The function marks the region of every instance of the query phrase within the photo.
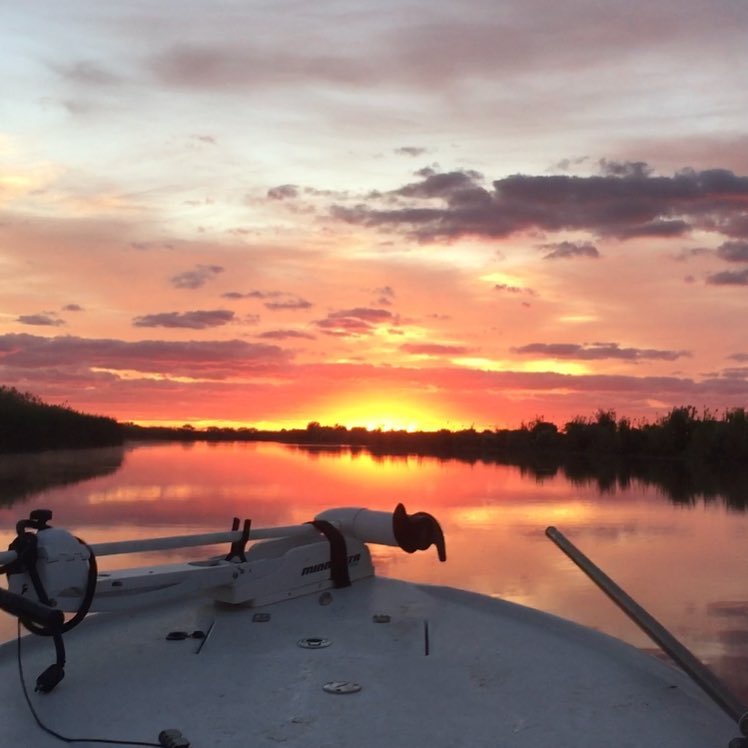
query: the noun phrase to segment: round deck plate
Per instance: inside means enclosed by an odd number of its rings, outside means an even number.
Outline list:
[[[356,693],[361,691],[361,685],[355,682],[341,681],[331,681],[323,685],[323,690],[328,693],[339,695]]]
[[[310,649],[318,649],[328,647],[333,643],[329,639],[314,637],[309,637],[307,638],[303,638],[297,641],[297,645],[300,647]]]

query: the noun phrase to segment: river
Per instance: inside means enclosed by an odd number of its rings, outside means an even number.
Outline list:
[[[655,647],[543,534],[546,527],[554,524],[735,690],[748,701],[748,513],[720,497],[676,502],[654,485],[636,481],[605,483],[571,480],[558,470],[531,474],[513,466],[422,457],[375,457],[363,450],[313,448],[270,443],[166,444],[129,444],[122,448],[0,457],[0,547],[6,547],[14,535],[15,522],[39,506],[53,510],[55,525],[68,527],[84,540],[94,542],[228,529],[234,516],[251,518],[254,527],[305,522],[324,509],[336,506],[359,506],[388,511],[402,501],[409,512],[428,511],[438,518],[447,538],[448,563],[439,564],[434,550],[411,555],[392,548],[372,547],[379,574],[421,582],[456,586],[521,603],[592,626],[650,651]],[[102,568],[179,559],[177,552],[101,559]],[[0,640],[10,639],[16,631],[12,618],[0,612]]]

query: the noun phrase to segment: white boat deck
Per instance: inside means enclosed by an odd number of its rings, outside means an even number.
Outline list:
[[[157,742],[159,731],[176,727],[195,748],[247,746],[302,746],[306,748],[503,746],[709,748],[724,748],[739,733],[734,723],[679,671],[612,638],[537,611],[462,591],[369,577],[346,588],[317,593],[260,608],[218,606],[200,601],[140,612],[95,615],[65,636],[67,655],[66,677],[50,695],[32,693],[35,677],[55,659],[51,639],[24,638],[23,661],[31,698],[44,724],[66,736]],[[2,746],[41,748],[61,745],[37,727],[24,701],[18,679],[15,641],[0,647]],[[206,640],[166,641],[168,631],[211,630]],[[331,681],[360,684],[357,692],[333,695],[322,688]],[[329,640],[329,646],[302,649],[297,643],[304,638]],[[257,613],[270,613],[269,621],[252,621]],[[376,622],[374,616],[389,616],[389,622]]]

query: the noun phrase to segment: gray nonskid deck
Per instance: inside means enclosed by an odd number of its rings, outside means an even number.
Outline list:
[[[71,737],[154,740],[162,728],[178,728],[195,748],[219,746],[456,746],[655,746],[685,748],[725,746],[738,730],[682,673],[609,637],[530,609],[464,592],[375,578],[358,582],[353,587],[308,596],[263,608],[230,608],[198,603],[134,613],[95,617],[66,636],[68,662],[66,678],[52,695],[31,694],[43,722]],[[0,648],[4,724],[1,744],[43,748],[60,743],[39,731],[22,699],[15,664],[15,643]],[[50,640],[24,639],[24,663],[29,684],[54,658]],[[211,628],[210,635],[198,655],[199,640],[165,641],[168,631]],[[331,695],[322,688],[331,681],[359,684],[358,692]],[[304,638],[328,640],[330,645],[303,649],[297,643]],[[271,614],[268,621],[252,621],[258,611]]]

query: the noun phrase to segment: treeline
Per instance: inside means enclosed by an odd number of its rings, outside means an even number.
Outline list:
[[[17,452],[31,452],[44,450],[121,445],[124,441],[124,428],[114,419],[102,416],[84,414],[65,406],[48,405],[32,394],[21,392],[12,387],[0,386],[0,453]]]
[[[0,453],[120,445],[126,440],[229,441],[271,441],[320,447],[343,446],[366,449],[375,454],[408,454],[518,462],[583,456],[595,462],[612,458],[635,459],[654,458],[681,460],[711,468],[748,466],[748,411],[744,408],[728,409],[719,414],[689,406],[676,407],[654,422],[632,422],[609,410],[600,410],[591,418],[577,417],[560,427],[539,417],[517,429],[478,430],[472,429],[419,432],[368,430],[362,427],[326,426],[314,421],[299,429],[263,430],[250,427],[236,429],[219,427],[200,429],[187,425],[180,428],[150,427],[119,423],[111,418],[80,413],[69,407],[45,404],[37,396],[0,385]]]
[[[180,428],[144,427],[129,424],[124,427],[128,439],[163,439],[189,441],[273,441],[322,447],[340,445],[365,448],[376,454],[417,454],[444,457],[527,460],[528,455],[564,457],[582,454],[597,460],[613,457],[682,459],[714,467],[748,465],[748,413],[744,408],[729,409],[718,415],[706,410],[700,413],[692,406],[676,407],[654,423],[642,422],[634,424],[629,419],[617,417],[614,411],[599,410],[593,418],[577,417],[560,428],[555,424],[540,418],[513,430],[505,429],[479,431],[474,429],[421,432],[370,430],[361,427],[327,426],[311,421],[306,428],[271,431],[248,428],[237,429],[216,427],[199,430],[188,425]]]

